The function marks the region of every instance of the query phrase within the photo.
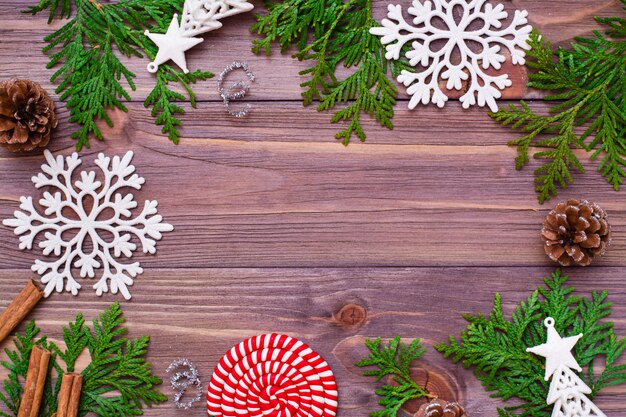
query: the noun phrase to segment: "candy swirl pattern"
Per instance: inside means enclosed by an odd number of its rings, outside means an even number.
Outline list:
[[[284,335],[266,334],[247,339],[227,352],[216,367],[208,387],[207,400],[208,416],[220,417],[332,417],[336,415],[338,395],[335,378],[327,362],[306,344],[294,338]]]

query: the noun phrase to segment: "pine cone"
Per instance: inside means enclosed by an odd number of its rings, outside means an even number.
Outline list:
[[[422,405],[414,416],[415,417],[465,417],[467,416],[462,406],[456,402],[449,402],[440,399],[436,399],[428,403]]]
[[[544,221],[541,237],[544,242],[544,250],[549,257],[563,266],[577,265],[584,266],[589,265],[595,256],[602,256],[610,243],[610,226],[608,222],[606,213],[598,204],[572,199],[558,205],[549,214]]]
[[[54,103],[44,89],[37,83],[27,80],[19,80],[14,79],[0,83],[0,145],[4,146],[13,152],[22,151],[30,151],[38,147],[45,147],[49,142],[52,129],[56,127],[58,122],[55,113]]]

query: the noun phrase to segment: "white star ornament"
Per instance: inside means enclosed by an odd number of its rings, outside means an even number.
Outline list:
[[[189,37],[184,35],[180,28],[178,20],[178,15],[174,14],[173,18],[166,33],[164,34],[150,33],[147,29],[144,34],[151,39],[158,47],[158,52],[153,62],[149,63],[147,67],[148,71],[152,73],[156,73],[158,69],[159,65],[171,60],[182,69],[185,74],[189,72],[186,64],[185,51],[202,42],[203,38]]]
[[[582,334],[562,338],[558,333],[554,327],[555,322],[553,318],[547,317],[544,322],[548,332],[546,343],[533,347],[527,349],[527,351],[546,358],[546,364],[544,380],[548,381],[561,365],[574,369],[580,372],[581,368],[572,354],[571,350],[582,336]]]

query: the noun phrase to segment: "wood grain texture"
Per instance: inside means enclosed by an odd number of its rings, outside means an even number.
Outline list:
[[[471,416],[494,416],[498,402],[488,397],[470,372],[448,362],[432,349],[433,344],[446,340],[449,334],[458,335],[464,326],[463,313],[489,313],[496,290],[502,292],[506,315],[541,282],[541,277],[551,273],[552,268],[443,268],[403,268],[265,269],[175,269],[149,270],[137,279],[133,301],[123,305],[131,336],[150,334],[152,338],[150,358],[158,375],[165,378],[164,368],[178,356],[188,357],[197,365],[206,383],[213,367],[228,349],[245,338],[265,332],[282,332],[304,339],[328,361],[337,377],[340,393],[340,415],[363,416],[377,408],[373,380],[363,377],[353,363],[366,354],[363,342],[366,337],[392,337],[399,333],[408,338],[420,336],[429,350],[424,359],[415,365],[416,370],[425,370],[452,383],[452,390],[471,412]],[[90,318],[117,298],[109,295],[99,298],[85,291],[76,299],[54,294],[37,308],[33,316],[46,334],[57,340],[61,337],[61,327],[80,310]],[[587,288],[608,289],[615,304],[613,317],[618,334],[626,334],[626,308],[623,303],[623,269],[616,268],[569,269],[572,285],[582,290],[579,295],[588,295]],[[625,411],[626,390],[614,387],[598,397],[597,404],[610,416],[618,416]],[[16,293],[15,289],[24,278],[23,270],[2,270],[0,274],[0,292],[8,298]],[[358,326],[347,326],[338,319],[338,314],[345,305],[358,305],[365,311],[365,319]],[[170,403],[147,412],[147,416],[171,416],[174,412]],[[203,406],[199,403],[191,415],[202,415]]]
[[[375,129],[366,143],[354,143],[345,148],[330,137],[335,127],[328,124],[328,116],[292,103],[257,103],[250,117],[241,121],[224,118],[220,103],[206,103],[184,118],[186,135],[176,147],[160,134],[141,105],[134,102],[130,114],[117,113],[115,131],[108,134],[109,140],[81,153],[86,167],[92,168],[96,153],[120,154],[133,149],[139,173],[149,180],[138,195],[140,199],[157,199],[165,219],[176,227],[159,245],[158,257],[139,257],[148,267],[249,267],[324,266],[541,265],[550,263],[538,241],[541,222],[554,203],[539,206],[533,188],[533,165],[518,173],[513,164],[515,150],[505,145],[515,134],[494,123],[481,110],[461,111],[458,102],[443,110],[426,108],[419,112],[427,123],[416,124],[414,114],[399,108],[396,130]],[[599,265],[625,265],[624,216],[626,195],[614,191],[589,163],[589,175],[577,176],[575,184],[562,193],[560,198],[581,196],[599,202],[609,213],[614,229],[613,246]],[[41,164],[41,156],[11,157],[5,151],[0,178],[3,184],[0,200],[0,218],[8,217],[17,207],[20,195],[41,196],[30,180]],[[0,228],[0,255],[6,268],[28,268],[39,253],[18,251],[11,228]],[[54,142],[52,147],[68,155],[73,145],[69,138]],[[68,127],[63,114],[61,128]],[[449,123],[450,118],[458,118],[458,123]]]
[[[300,105],[300,71],[307,66],[285,55],[257,56],[250,53],[252,13],[229,19],[221,30],[205,35],[205,42],[188,55],[190,66],[218,72],[233,60],[247,61],[258,77],[246,99],[254,108],[244,119],[229,118],[224,112],[213,79],[196,86],[200,101],[196,110],[186,103],[181,145],[170,144],[141,103],[154,82],[141,59],[128,61],[137,74],[138,89],[127,113],[113,112],[114,128],[105,128],[106,142],[95,142],[81,153],[86,168],[94,168],[93,159],[100,151],[110,155],[135,151],[134,163],[146,182],[136,199],[158,199],[160,213],[176,228],[158,244],[157,256],[137,256],[145,270],[132,288],[133,300],[123,304],[132,336],[151,335],[150,361],[161,378],[169,362],[184,355],[197,364],[206,384],[221,354],[244,338],[265,332],[284,332],[303,339],[328,360],[336,374],[340,391],[340,417],[361,417],[377,409],[374,381],[363,377],[353,363],[365,354],[364,337],[422,337],[428,347],[463,329],[462,313],[488,313],[495,291],[502,291],[507,313],[554,269],[538,241],[542,219],[557,201],[538,205],[532,185],[535,162],[519,173],[514,167],[515,150],[505,145],[517,135],[490,120],[483,108],[465,111],[454,100],[443,109],[425,106],[408,112],[404,94],[396,109],[393,132],[377,126],[373,120],[366,121],[367,142],[342,146],[332,136],[343,127],[329,124],[330,115]],[[614,238],[607,255],[587,269],[567,269],[580,293],[603,289],[611,291],[617,335],[626,336],[626,194],[614,192],[580,150],[588,170],[558,198],[580,197],[599,202],[609,213]],[[44,17],[19,14],[23,0],[0,0],[0,78],[29,77],[52,89],[41,40],[51,30]],[[623,14],[619,1],[541,0],[506,0],[506,8],[527,8],[531,22],[559,45],[598,27],[591,16]],[[431,349],[415,367],[415,378],[433,389],[450,392],[466,405],[472,417],[494,417],[498,400],[490,399],[470,372],[448,362]],[[55,294],[40,304],[32,316],[53,340],[59,340],[63,327],[79,311],[91,318],[119,297],[107,295],[99,299],[86,285],[79,297]],[[12,216],[21,195],[41,196],[30,181],[43,161],[41,152],[17,156],[0,149],[0,219]],[[0,225],[0,310],[6,307],[28,278],[37,278],[29,269],[41,250],[19,251],[13,230]],[[524,88],[525,68],[510,68],[515,86],[504,94],[509,101],[524,97],[540,112],[548,109],[538,93]],[[60,125],[50,146],[53,152],[68,155],[74,150],[67,109],[59,102]],[[626,387],[616,387],[604,390],[596,403],[611,417],[626,413]],[[205,416],[203,403],[188,412],[176,411],[171,403],[146,411],[146,417]],[[384,16],[387,2],[375,1],[374,14],[379,19]]]

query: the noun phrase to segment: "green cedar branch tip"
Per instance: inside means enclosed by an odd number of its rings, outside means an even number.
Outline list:
[[[75,321],[63,330],[64,349],[42,337],[37,339],[40,331],[32,321],[27,325],[24,334],[16,334],[15,350],[5,349],[8,359],[0,364],[9,371],[8,378],[2,383],[4,392],[0,391],[0,403],[4,404],[8,412],[0,411],[0,417],[16,417],[23,392],[22,385],[27,373],[30,352],[34,345],[39,345],[52,351],[49,370],[39,417],[51,417],[55,415],[62,376],[65,372],[74,372],[76,361],[83,350],[87,348],[92,361],[82,372],[84,380],[78,415],[82,417],[89,413],[104,417],[131,417],[143,414],[142,405],[149,406],[167,401],[167,397],[158,391],[157,386],[163,382],[152,373],[150,364],[145,359],[149,343],[149,336],[131,340],[126,338],[127,329],[123,327],[124,319],[119,303],[115,303],[93,320],[91,330],[86,324],[82,314],[77,315]],[[53,374],[57,382],[52,382]]]
[[[408,347],[402,342],[399,336],[390,340],[388,346],[381,345],[381,337],[373,340],[366,339],[365,344],[370,352],[369,357],[363,358],[355,365],[359,367],[368,367],[373,366],[379,369],[369,370],[364,371],[364,376],[374,376],[378,382],[387,377],[392,377],[395,385],[384,385],[374,392],[382,397],[378,403],[385,408],[371,413],[371,417],[395,417],[403,405],[409,400],[426,397],[435,398],[413,381],[410,374],[412,362],[420,357],[426,352],[422,346],[420,339],[414,339]]]
[[[413,71],[408,62],[402,60],[388,62],[385,58],[385,49],[378,37],[370,34],[369,29],[380,25],[372,17],[370,0],[287,0],[283,1],[265,0],[268,15],[257,15],[257,21],[250,29],[264,38],[253,41],[253,53],[264,51],[270,55],[272,42],[278,41],[282,53],[293,47],[297,50],[292,57],[302,61],[313,61],[313,66],[299,73],[309,79],[302,83],[304,106],[310,105],[315,99],[319,99],[318,111],[334,110],[332,123],[347,122],[347,127],[335,135],[347,146],[353,133],[363,142],[367,138],[361,123],[361,115],[365,113],[373,117],[382,126],[393,130],[392,121],[398,90],[388,73],[394,78],[403,70]],[[340,64],[354,71],[344,78],[337,77],[336,72]],[[335,110],[341,104],[345,104],[342,109]]]
[[[76,147],[79,151],[84,147],[89,147],[90,136],[103,141],[103,134],[96,121],[102,120],[109,126],[114,125],[108,113],[112,108],[128,112],[123,102],[132,99],[123,84],[127,85],[133,92],[136,88],[134,82],[135,74],[126,68],[117,56],[154,58],[158,48],[144,35],[145,29],[158,32],[165,32],[174,13],[181,13],[182,2],[178,0],[121,0],[116,3],[99,3],[93,0],[40,0],[39,4],[28,8],[23,12],[34,14],[49,10],[48,24],[57,19],[70,19],[64,26],[44,38],[47,44],[43,49],[44,53],[50,53],[47,68],[57,68],[50,81],[58,83],[57,92],[70,110],[70,122],[79,124],[80,128],[71,135],[77,142]],[[195,107],[195,94],[190,87],[193,83],[213,77],[211,72],[197,71],[186,74],[167,65],[161,65],[156,75],[156,85],[144,102],[145,107],[151,107],[156,126],[160,125],[171,141],[177,144],[180,138],[178,127],[182,125],[180,117],[185,111],[174,103],[186,99],[183,95],[170,88],[172,83],[179,83],[187,93],[193,107]]]
[[[618,17],[595,19],[609,28],[604,35],[594,30],[594,37],[577,37],[569,49],[553,49],[549,41],[535,30],[530,36],[527,66],[535,70],[529,74],[529,87],[552,92],[545,100],[552,104],[547,115],[536,114],[523,100],[519,106],[511,105],[489,115],[507,127],[523,132],[524,136],[511,142],[519,151],[515,161],[517,169],[522,169],[529,161],[530,147],[544,148],[534,152],[533,156],[543,162],[535,172],[536,189],[540,204],[557,195],[557,187],[563,188],[573,181],[572,170],[584,173],[585,169],[573,149],[581,148],[591,153],[590,160],[602,158],[597,169],[618,192],[626,173],[626,61],[626,19]],[[620,0],[625,6],[626,0]]]
[[[626,347],[626,338],[618,339],[614,332],[613,323],[601,321],[611,314],[611,303],[607,301],[608,291],[593,292],[589,298],[573,295],[573,288],[565,286],[568,278],[558,270],[544,280],[546,287],[540,287],[514,309],[510,321],[505,318],[502,309],[500,294],[496,294],[492,313],[487,317],[480,315],[464,315],[469,324],[458,340],[452,335],[448,342],[437,345],[436,349],[454,362],[461,362],[465,368],[473,368],[474,374],[492,396],[506,401],[516,397],[516,404],[497,409],[499,417],[551,417],[554,406],[545,404],[550,384],[544,380],[545,360],[526,351],[526,349],[546,342],[547,334],[543,321],[546,317],[554,317],[559,334],[566,336],[582,333],[582,337],[574,348],[573,353],[583,372],[581,377],[592,390],[590,400],[604,388],[626,383],[626,368],[621,357]]]

